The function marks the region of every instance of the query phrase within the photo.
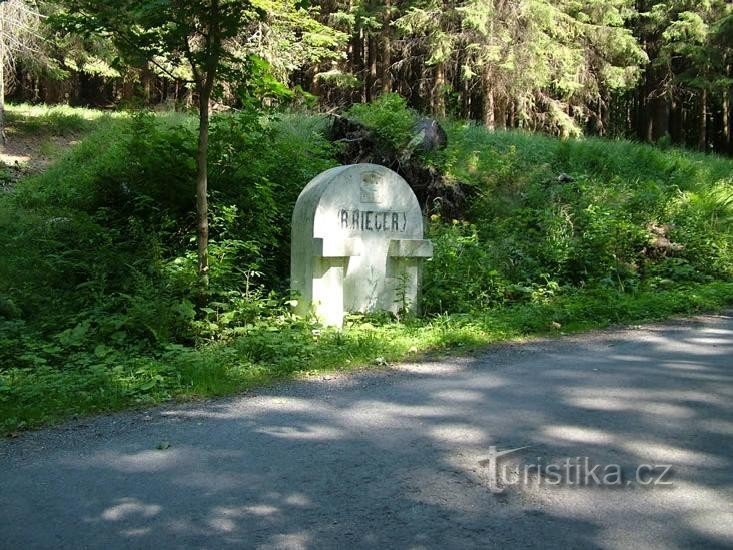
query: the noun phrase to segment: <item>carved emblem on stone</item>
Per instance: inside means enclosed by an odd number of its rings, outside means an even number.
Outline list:
[[[380,175],[376,172],[364,172],[361,177],[360,194],[360,203],[378,203],[382,202],[381,181]]]

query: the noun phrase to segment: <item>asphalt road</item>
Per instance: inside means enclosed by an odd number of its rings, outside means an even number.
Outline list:
[[[474,357],[423,362],[384,371],[312,378],[233,398],[88,419],[0,441],[0,547],[10,549],[43,548],[377,548],[668,548],[733,547],[733,313],[659,325],[498,347]],[[493,461],[499,452],[526,447]],[[639,466],[656,466],[638,478]]]

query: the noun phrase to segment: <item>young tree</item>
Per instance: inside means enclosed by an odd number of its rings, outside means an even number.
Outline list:
[[[305,66],[315,64],[327,59],[337,59],[342,54],[340,50],[346,41],[347,35],[319,21],[320,8],[306,7],[307,2],[300,0],[258,0],[258,4],[264,13],[263,17],[256,22],[255,28],[243,28],[237,40],[237,47],[240,51],[257,55],[268,62],[272,74],[282,82],[286,82],[293,73]]]
[[[725,147],[730,130],[729,111],[730,71],[730,45],[732,41],[730,19],[733,15],[733,6],[728,0],[637,0],[639,15],[635,31],[651,60],[646,70],[645,81],[636,98],[636,120],[638,136],[652,142],[666,137],[677,143],[695,144],[704,151],[716,141],[711,131],[719,126]],[[712,116],[718,108],[721,116]]]
[[[456,9],[456,2],[443,0],[427,0],[416,3],[403,13],[394,23],[405,43],[404,52],[408,58],[420,59],[422,66],[428,68],[430,84],[428,92],[430,109],[432,113],[438,116],[445,116],[446,112],[445,94],[448,87],[447,74],[448,66],[460,50],[456,48],[458,41],[460,25],[460,16]],[[415,80],[422,79],[422,75],[414,75]]]
[[[330,34],[328,27],[318,24],[307,9],[294,0],[66,0],[67,12],[60,18],[68,31],[110,36],[122,53],[139,63],[150,62],[162,73],[171,73],[170,67],[187,66],[193,76],[192,81],[198,100],[199,124],[196,163],[197,168],[196,185],[198,272],[203,287],[208,286],[208,237],[207,160],[210,101],[217,85],[227,83],[232,88],[248,84],[254,68],[262,66],[251,56],[264,53],[261,49],[268,40],[251,40],[252,36],[266,33],[291,37],[290,47],[303,42],[309,49],[312,57],[291,55],[286,68],[292,69],[296,61],[322,57],[327,51],[340,45],[339,37]]]
[[[730,4],[722,0],[712,0],[697,6],[693,10],[682,11],[670,22],[662,34],[662,44],[658,62],[668,67],[672,77],[672,84],[681,89],[686,89],[698,96],[698,147],[703,151],[707,150],[711,137],[708,130],[710,111],[716,99],[721,98],[720,104],[725,112],[725,102],[731,82],[728,72],[729,68],[730,28],[726,31],[729,19],[733,14]],[[724,131],[728,129],[729,121],[721,120]],[[727,119],[727,114],[723,113],[722,119]]]
[[[209,230],[208,219],[208,136],[210,113],[210,102],[217,79],[226,73],[242,72],[247,62],[232,51],[230,41],[240,33],[241,29],[263,15],[251,2],[239,0],[68,0],[68,11],[64,18],[67,29],[109,36],[125,54],[140,61],[149,61],[165,72],[169,71],[164,67],[170,62],[174,64],[187,63],[193,75],[193,83],[198,99],[199,123],[196,163],[196,194],[198,273],[203,287],[207,287],[209,270],[208,247]]]

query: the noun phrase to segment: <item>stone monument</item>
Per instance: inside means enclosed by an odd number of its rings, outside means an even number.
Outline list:
[[[421,260],[432,256],[432,242],[423,239],[423,220],[420,206],[413,191],[402,177],[386,167],[373,164],[356,164],[332,168],[322,173],[309,182],[298,198],[292,217],[291,260],[291,288],[298,294],[295,312],[304,315],[312,310],[323,324],[342,327],[344,312],[359,312],[416,310],[418,306]]]

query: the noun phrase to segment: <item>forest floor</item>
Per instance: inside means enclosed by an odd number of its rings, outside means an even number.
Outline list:
[[[468,357],[437,360],[349,374],[315,375],[234,397],[89,418],[0,441],[0,529],[6,547],[244,547],[261,548],[412,547],[633,548],[730,548],[733,543],[733,518],[731,514],[733,392],[733,313],[496,347]],[[555,483],[551,468],[568,460],[574,469],[558,468],[561,480]],[[494,473],[488,458],[509,450]],[[528,471],[531,476],[519,483],[512,473]]]
[[[61,154],[80,141],[80,136],[75,135],[47,136],[40,136],[16,131],[16,127],[10,126],[6,129],[7,139],[5,144],[0,146],[0,165],[4,165],[4,172],[0,180],[0,187],[4,190],[10,190],[16,182],[27,176],[42,172]]]

